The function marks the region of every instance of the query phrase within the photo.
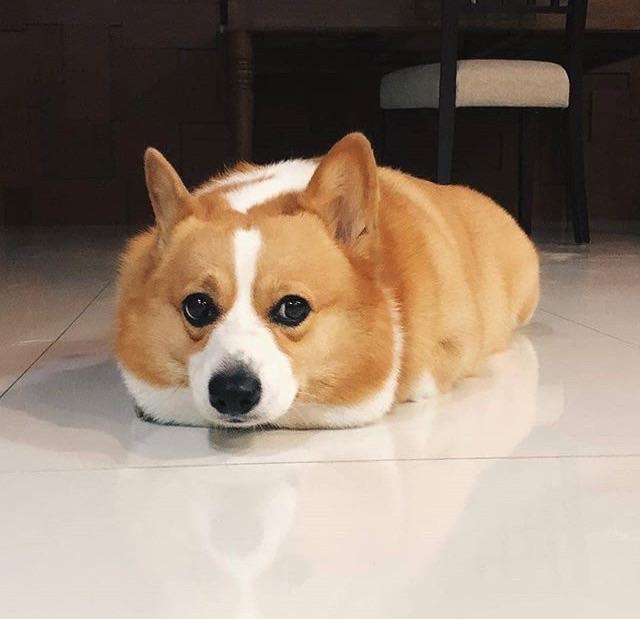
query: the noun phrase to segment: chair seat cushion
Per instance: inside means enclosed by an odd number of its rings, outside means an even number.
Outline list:
[[[522,107],[567,108],[569,99],[569,78],[564,68],[559,64],[541,61],[475,59],[458,61],[456,83],[456,107]],[[385,109],[438,108],[440,63],[403,68],[382,77],[380,91],[380,106]]]

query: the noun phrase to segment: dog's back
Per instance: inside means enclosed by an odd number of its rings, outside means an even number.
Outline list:
[[[514,329],[528,321],[537,305],[539,290],[539,262],[534,246],[510,215],[488,197],[467,187],[438,185],[383,167],[380,171],[380,201],[379,220],[385,281],[394,291],[399,307],[404,335],[404,353],[397,400],[419,399],[435,391],[445,391],[461,378],[474,372],[487,355],[505,347]]]

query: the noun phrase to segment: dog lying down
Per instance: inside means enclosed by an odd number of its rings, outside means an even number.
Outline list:
[[[467,187],[437,185],[376,164],[370,144],[364,136],[353,132],[334,145],[326,155],[316,160],[293,160],[262,166],[242,163],[189,193],[173,167],[153,148],[145,152],[145,176],[157,224],[131,240],[123,255],[119,281],[116,349],[124,380],[144,418],[166,423],[204,426],[249,427],[263,425],[290,428],[353,427],[381,419],[397,403],[437,396],[477,370],[489,354],[507,347],[513,330],[529,321],[539,297],[539,265],[535,248],[510,215],[489,198]]]

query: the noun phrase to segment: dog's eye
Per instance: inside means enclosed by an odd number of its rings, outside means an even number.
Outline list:
[[[219,314],[219,310],[209,295],[202,293],[189,294],[183,301],[182,306],[184,316],[190,324],[196,327],[203,327],[213,322]]]
[[[282,298],[272,309],[270,315],[272,321],[287,326],[296,326],[303,322],[311,311],[309,303],[304,299],[298,296],[289,295]]]

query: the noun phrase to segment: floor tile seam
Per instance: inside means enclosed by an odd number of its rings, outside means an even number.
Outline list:
[[[450,458],[444,457],[430,457],[371,459],[362,458],[352,459],[280,461],[250,462],[199,463],[156,465],[141,465],[60,469],[0,470],[0,477],[24,475],[53,474],[100,473],[109,472],[174,471],[190,469],[215,469],[244,467],[279,466],[366,464],[396,463],[401,464],[437,462],[485,462],[489,461],[498,462],[547,461],[624,460],[640,459],[640,453],[626,453],[624,454],[571,454],[549,455],[497,456],[477,456]]]
[[[26,368],[0,393],[0,402],[10,391],[44,356],[71,328],[101,296],[108,288],[112,284],[113,280],[108,280],[102,285],[98,291],[79,312],[54,339],[49,342],[46,346]]]
[[[632,340],[625,339],[592,326],[564,315],[551,311],[540,306],[537,311],[544,313],[582,327],[596,333],[635,348],[640,348],[640,342],[635,342]]]

